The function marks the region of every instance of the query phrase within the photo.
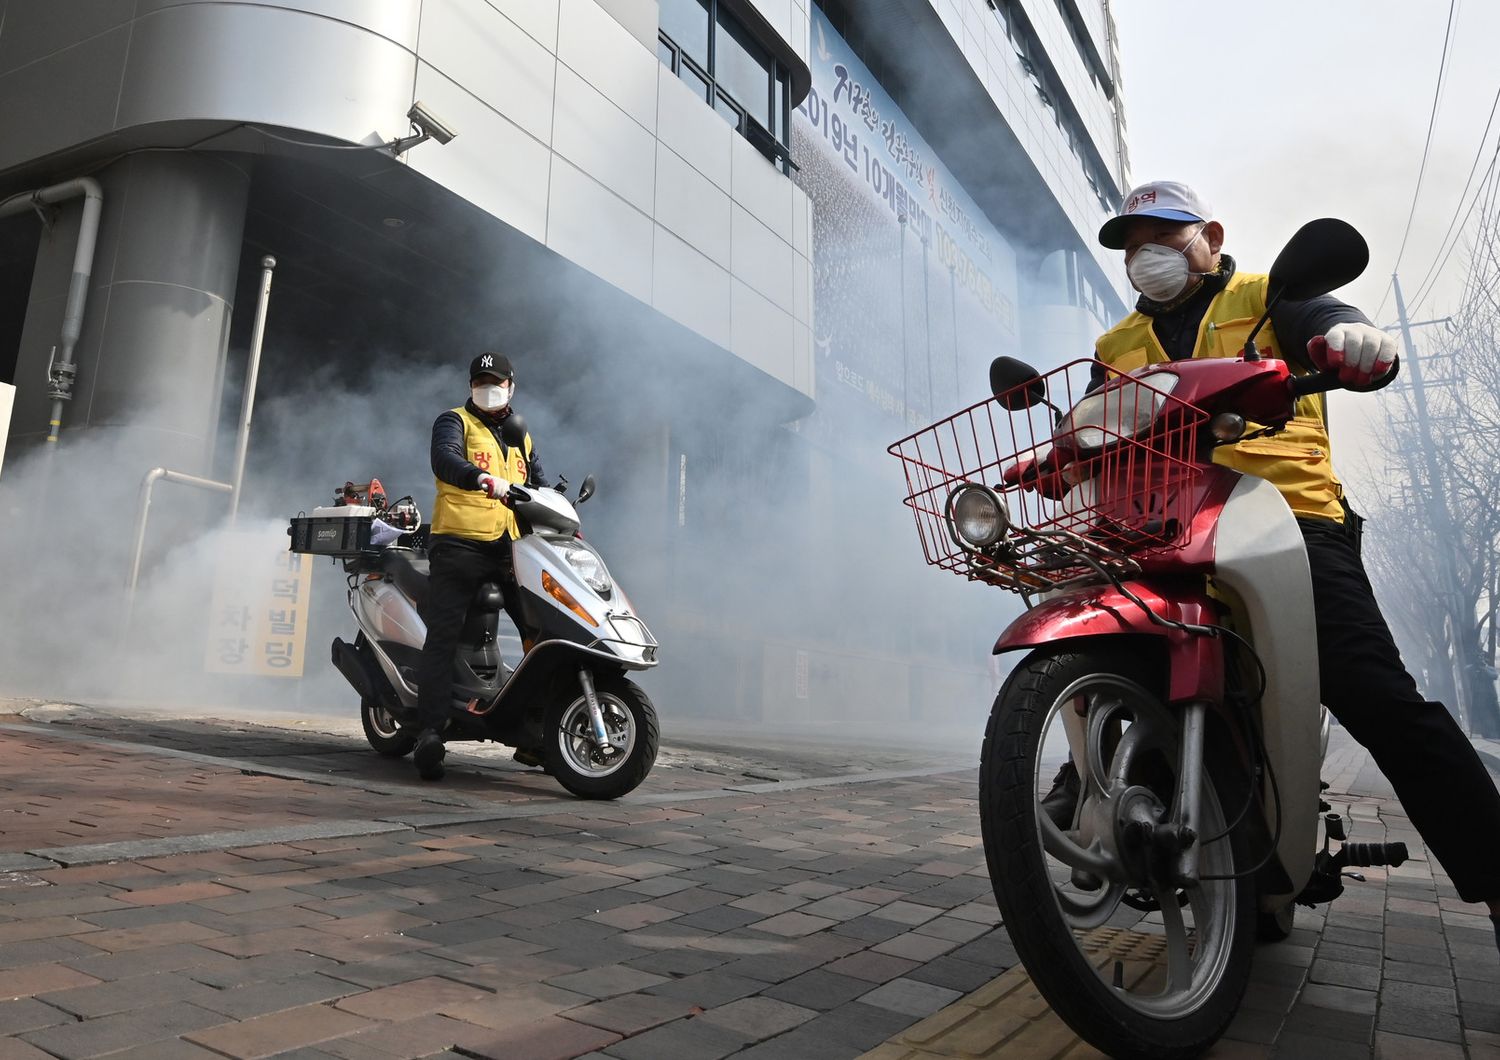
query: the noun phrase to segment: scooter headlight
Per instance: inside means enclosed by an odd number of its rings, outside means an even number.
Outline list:
[[[589,587],[602,596],[607,596],[612,588],[612,582],[601,558],[592,549],[578,541],[574,540],[561,545],[561,550],[566,561],[573,570]]]
[[[1000,540],[1009,529],[1010,521],[1004,503],[995,492],[981,485],[966,484],[955,490],[949,497],[947,519],[950,530],[963,544],[976,549],[988,548]]]
[[[1148,429],[1165,404],[1166,397],[1176,386],[1180,377],[1170,372],[1155,372],[1150,375],[1150,385],[1131,379],[1091,395],[1078,402],[1056,428],[1052,439],[1055,445],[1077,451],[1097,450],[1116,440],[1130,438]]]

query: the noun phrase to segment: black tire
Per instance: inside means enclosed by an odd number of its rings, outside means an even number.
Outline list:
[[[368,699],[362,699],[360,710],[362,726],[368,743],[380,755],[391,758],[400,758],[410,753],[416,744],[417,734],[409,728],[402,726],[393,713],[381,703]]]
[[[1215,910],[1207,936],[1189,935],[1204,969],[1201,980],[1196,965],[1178,1006],[1115,988],[1102,969],[1119,976],[1128,957],[1099,960],[1100,951],[1115,952],[1116,940],[1148,939],[1127,926],[1137,914],[1120,905],[1100,904],[1108,919],[1096,929],[1075,928],[1062,913],[1062,884],[1055,884],[1050,867],[1063,865],[1045,852],[1037,815],[1040,776],[1041,739],[1055,703],[1079,681],[1098,674],[1105,688],[1110,676],[1127,679],[1158,706],[1161,677],[1141,652],[1104,644],[1038,649],[1015,669],[995,701],[981,754],[980,807],[984,849],[997,903],[1015,948],[1036,986],[1060,1017],[1086,1041],[1115,1058],[1184,1058],[1200,1055],[1218,1039],[1233,1018],[1248,982],[1256,924],[1253,881],[1245,879],[1200,885],[1196,898]],[[1216,768],[1212,752],[1214,733],[1210,728],[1203,802],[1205,828],[1216,819],[1222,828],[1224,805],[1238,805],[1234,793],[1213,787],[1218,777],[1244,774],[1233,766]],[[1208,843],[1205,855],[1227,871],[1242,871],[1248,862],[1239,829],[1227,842]],[[1152,764],[1145,755],[1140,760],[1158,771],[1169,756],[1161,753]],[[1086,957],[1084,946],[1092,947],[1100,971]],[[1184,915],[1177,914],[1179,929],[1187,934]],[[1111,888],[1096,888],[1095,894],[1108,895]],[[1187,910],[1198,920],[1198,906]]]
[[[654,707],[642,688],[618,674],[595,674],[595,687],[612,736],[625,731],[631,738],[621,761],[593,762],[588,753],[594,743],[587,730],[587,703],[576,682],[567,682],[546,713],[542,758],[546,771],[571,793],[586,799],[615,799],[635,789],[647,776],[655,762],[659,744],[659,729]]]
[[[1271,943],[1283,941],[1288,938],[1294,928],[1295,903],[1289,903],[1274,912],[1259,911],[1257,915],[1256,940],[1265,943]]]

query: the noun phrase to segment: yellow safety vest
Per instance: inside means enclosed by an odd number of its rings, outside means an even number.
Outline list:
[[[1333,471],[1323,395],[1311,395],[1299,400],[1294,418],[1277,434],[1217,448],[1214,459],[1218,464],[1267,479],[1278,487],[1295,513],[1343,522],[1342,487]],[[1193,358],[1240,357],[1250,331],[1265,309],[1266,275],[1236,273],[1212,300],[1200,323]],[[1152,318],[1135,310],[1095,342],[1098,361],[1121,372],[1170,360],[1152,328]],[[1284,358],[1269,320],[1257,335],[1256,341],[1264,357]],[[1305,369],[1295,361],[1290,363],[1294,374],[1305,374]]]
[[[465,490],[436,478],[436,494],[430,533],[490,542],[504,536],[514,539],[521,536],[512,511],[498,500],[487,497],[482,491]],[[522,447],[503,447],[489,428],[463,406],[452,410],[458,414],[464,425],[464,446],[466,459],[501,482],[525,484],[532,445],[530,434],[525,434]]]

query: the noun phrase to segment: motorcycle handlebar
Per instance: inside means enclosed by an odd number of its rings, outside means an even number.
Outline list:
[[[1400,360],[1398,355],[1392,363],[1391,370],[1380,380],[1358,387],[1341,383],[1337,371],[1327,370],[1307,375],[1293,377],[1290,381],[1291,394],[1296,399],[1310,394],[1326,392],[1335,389],[1342,389],[1357,393],[1367,393],[1377,391],[1387,386],[1396,379],[1400,369]]]

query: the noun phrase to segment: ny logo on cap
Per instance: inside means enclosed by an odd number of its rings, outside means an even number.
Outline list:
[[[482,357],[480,362],[481,367],[488,368],[493,367],[493,357],[487,354]]]

